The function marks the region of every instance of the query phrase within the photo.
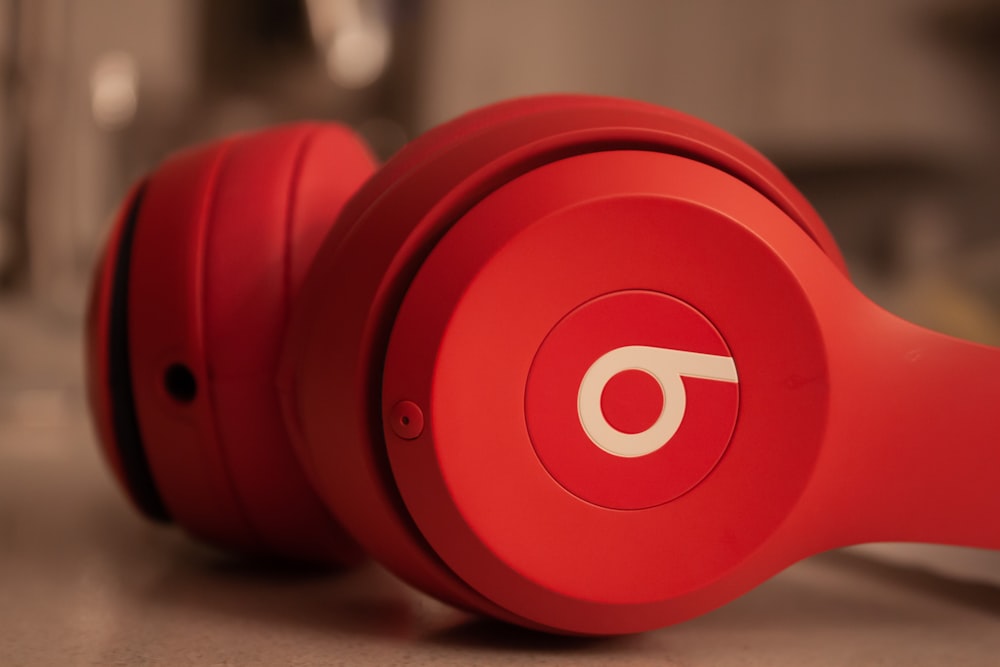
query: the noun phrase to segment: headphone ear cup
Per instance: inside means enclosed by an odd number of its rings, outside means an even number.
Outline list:
[[[134,190],[117,218],[93,285],[87,339],[88,390],[102,448],[116,477],[139,509],[152,518],[173,519],[186,530],[217,545],[259,553],[324,562],[351,562],[361,554],[315,495],[283,427],[274,376],[290,304],[321,241],[333,225],[343,205],[375,168],[369,152],[351,131],[334,125],[302,124],[242,136],[173,156]]]
[[[620,151],[677,157],[718,172],[772,207],[803,242],[820,248],[841,271],[844,264],[831,235],[808,204],[773,166],[747,145],[694,118],[645,104],[605,98],[562,96],[517,100],[476,111],[414,141],[373,177],[346,206],[341,223],[319,251],[293,313],[280,378],[287,413],[293,416],[303,457],[311,461],[317,491],[364,549],[401,577],[443,600],[529,626],[576,632],[622,632],[632,621],[607,621],[617,612],[607,606],[594,621],[586,604],[561,599],[545,609],[534,603],[544,597],[527,591],[543,585],[527,576],[501,595],[466,578],[482,564],[503,561],[484,543],[463,542],[426,530],[444,523],[416,516],[414,498],[401,495],[399,480],[413,475],[440,480],[433,455],[409,468],[391,459],[386,440],[405,441],[412,451],[435,452],[433,438],[447,427],[435,422],[433,397],[425,396],[424,411],[414,411],[404,395],[383,395],[392,371],[417,383],[429,380],[425,367],[436,359],[431,344],[390,369],[386,356],[403,303],[416,277],[454,227],[490,196],[521,177],[549,165],[588,154]],[[482,423],[484,432],[496,433],[488,420],[477,422],[495,403],[488,401],[461,416],[463,423]],[[521,216],[516,206],[507,216],[497,216],[478,230],[485,236]],[[448,303],[428,303],[419,317],[447,321]],[[504,394],[504,405],[524,408],[524,395]],[[469,340],[467,349],[488,358],[492,353]],[[523,597],[519,607],[500,602],[506,594]],[[525,539],[524,549],[544,550],[541,540]],[[504,309],[513,328],[521,315]],[[575,185],[561,182],[559,191],[573,193]],[[483,444],[473,439],[464,443],[474,452]],[[472,266],[457,262],[453,276]],[[522,479],[501,482],[517,490]],[[529,449],[517,449],[537,464]],[[435,329],[423,342],[437,341]],[[534,304],[527,298],[522,303],[528,311]],[[512,524],[508,535],[522,535]],[[513,421],[523,429],[523,414]],[[446,480],[457,487],[460,483],[455,476]],[[531,260],[544,263],[543,252]],[[441,290],[455,286],[445,280]]]

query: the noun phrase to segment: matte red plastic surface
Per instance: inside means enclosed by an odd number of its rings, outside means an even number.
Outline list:
[[[342,236],[326,240],[297,305],[287,350],[284,382],[320,492],[358,541],[398,574],[446,600],[536,627],[597,634],[635,631],[689,618],[729,600],[795,560],[818,550],[865,539],[926,539],[983,545],[998,539],[974,517],[977,506],[995,511],[1000,503],[973,466],[949,464],[979,459],[996,469],[998,454],[988,447],[989,408],[996,403],[998,352],[921,331],[870,305],[849,283],[828,233],[794,204],[802,199],[782,180],[770,180],[740,161],[743,145],[681,117],[637,105],[583,99],[539,111],[508,104],[490,124],[453,141],[416,142],[391,185],[375,177],[346,209]],[[525,387],[532,360],[551,327],[580,304],[614,290],[652,290],[678,297],[708,317],[727,342],[740,372],[740,410],[732,440],[720,462],[700,484],[671,502],[627,512],[584,502],[553,479],[535,453],[524,418]],[[936,405],[944,405],[966,423],[970,444],[954,458],[938,447],[944,428],[921,419]],[[418,438],[399,438],[383,419],[401,399],[416,402],[426,423]],[[939,398],[923,395],[930,378],[955,364],[970,390]],[[908,395],[882,402],[868,388]],[[897,366],[905,379],[872,376]],[[907,511],[937,506],[922,519]],[[903,456],[910,444],[922,448],[918,456]],[[917,486],[934,491],[915,500]]]
[[[491,600],[536,622],[577,632],[626,632],[660,625],[687,606],[675,599],[711,583],[741,563],[783,521],[807,479],[818,450],[824,415],[825,385],[821,381],[790,392],[782,380],[790,375],[823,376],[825,359],[808,303],[781,262],[730,217],[780,227],[816,248],[787,217],[749,187],[719,171],[682,158],[647,152],[606,152],[566,159],[537,169],[497,190],[464,216],[435,247],[411,285],[395,323],[385,367],[383,393],[386,403],[405,398],[425,407],[426,437],[404,443],[387,438],[394,475],[410,512],[430,544],[457,574]],[[706,480],[675,501],[626,512],[599,506],[567,492],[540,463],[524,413],[526,379],[543,341],[568,312],[599,295],[642,288],[672,295],[695,307],[723,333],[740,371],[740,415],[727,453]],[[772,419],[774,405],[782,405],[781,419]],[[553,411],[566,396],[552,396]],[[634,344],[648,343],[637,329]]]
[[[223,546],[326,562],[356,560],[358,552],[314,494],[286,436],[273,380],[290,301],[319,243],[348,198],[375,167],[367,151],[348,130],[335,126],[299,125],[248,135],[179,155],[163,164],[146,185],[134,237],[128,300],[129,351],[137,412],[150,466],[167,507],[179,523],[191,532]],[[187,368],[196,383],[191,401],[170,394],[164,375],[170,366]],[[98,276],[103,285],[106,268]]]
[[[583,98],[535,98],[472,114],[490,114],[491,125],[483,127],[469,117],[457,121],[461,139],[450,142],[447,128],[403,151],[398,158],[406,168],[395,167],[396,158],[384,168],[399,171],[399,179],[388,185],[377,174],[347,207],[336,232],[323,245],[293,313],[282,377],[289,420],[301,434],[296,440],[314,472],[318,489],[335,513],[364,547],[404,578],[445,599],[499,615],[495,606],[484,602],[446,570],[412,524],[394,488],[382,448],[379,389],[382,355],[395,309],[412,273],[443,231],[470,206],[504,182],[539,165],[573,154],[632,147],[667,153],[694,154],[752,181],[793,214],[798,222],[840,259],[828,234],[787,182],[760,155],[714,128],[683,115],[639,103]]]
[[[348,542],[315,496],[288,440],[281,415],[274,378],[291,302],[320,242],[332,226],[343,204],[375,168],[370,154],[350,130],[337,126],[304,125],[276,129],[241,139],[232,148],[220,170],[210,220],[205,231],[204,333],[212,380],[211,387],[216,426],[236,491],[255,531],[272,551],[325,562],[355,558],[355,547]]]
[[[209,213],[210,196],[223,156],[231,147],[231,140],[172,158],[149,178],[136,224],[127,305],[128,337],[135,405],[148,459],[164,502],[177,522],[195,534],[227,546],[250,549],[257,543],[232,488],[214,429],[212,407],[204,394],[208,370],[202,333],[202,295],[204,244],[201,232]],[[170,364],[184,364],[201,384],[201,395],[188,405],[175,402],[164,388],[164,373]]]
[[[367,153],[343,129],[298,126],[224,142],[170,159],[145,185],[137,221],[128,294],[129,350],[137,411],[149,461],[167,507],[184,527],[220,544],[316,559],[352,559],[357,553],[327,509],[364,548],[403,578],[448,602],[531,627],[572,633],[621,634],[681,621],[725,603],[799,558],[836,546],[872,540],[917,540],[1000,548],[1000,534],[988,518],[1000,514],[994,410],[1000,397],[1000,352],[919,329],[877,308],[851,286],[833,239],[801,195],[759,153],[705,123],[642,103],[575,95],[514,100],[474,112],[417,139],[362,185],[373,167]],[[705,377],[684,377],[687,404],[680,427],[663,447],[628,459],[599,448],[584,426],[579,391],[585,372],[607,348],[648,346],[731,359],[738,373],[727,386]],[[122,244],[120,215],[95,283],[88,347],[91,401],[112,469],[124,477],[113,439],[105,346],[114,258]],[[643,429],[643,412],[671,399],[632,379],[615,384],[598,409],[625,429]],[[196,384],[192,400],[169,395],[164,372],[176,364],[190,370]],[[641,402],[613,394],[641,391]]]
[[[414,441],[398,441],[387,431],[390,460],[407,507],[432,547],[458,575],[486,597],[536,622],[579,632],[627,632],[688,618],[727,600],[808,553],[867,540],[920,540],[998,547],[1000,535],[981,519],[1000,510],[993,480],[1000,461],[991,432],[1000,358],[996,351],[920,330],[872,306],[783,214],[750,189],[722,173],[680,158],[646,153],[604,153],[572,158],[536,170],[504,186],[470,211],[435,248],[410,287],[394,326],[383,386],[385,404],[405,398],[425,407],[426,436]],[[630,287],[642,287],[671,293],[698,307],[724,334],[740,372],[741,410],[733,440],[718,467],[695,489],[672,503],[630,512],[607,510],[569,494],[539,465],[523,420],[524,380],[541,339],[568,309],[594,295]],[[952,423],[961,424],[962,443],[955,442]]]

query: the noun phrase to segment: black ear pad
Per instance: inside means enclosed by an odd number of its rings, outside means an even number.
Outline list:
[[[149,519],[167,523],[173,519],[165,505],[152,473],[146,453],[134,403],[130,360],[127,308],[131,267],[132,246],[143,200],[144,187],[142,185],[121,210],[120,236],[115,244],[113,239],[102,262],[91,299],[88,332],[88,363],[106,365],[103,369],[90,369],[91,382],[104,382],[107,386],[91,387],[91,401],[95,413],[101,412],[100,397],[109,402],[105,411],[110,423],[102,425],[110,428],[110,437],[101,437],[105,454],[134,504]],[[103,342],[107,345],[105,350],[94,349]],[[103,329],[106,336],[99,335]]]

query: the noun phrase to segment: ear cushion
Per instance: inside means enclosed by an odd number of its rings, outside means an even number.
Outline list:
[[[355,560],[359,552],[316,498],[286,439],[273,379],[290,302],[325,232],[332,226],[343,204],[374,168],[370,154],[348,130],[335,126],[297,125],[249,135],[181,154],[165,162],[143,188],[129,243],[128,227],[120,222],[108,251],[119,256],[114,265],[106,258],[99,270],[92,310],[91,393],[99,425],[108,423],[107,415],[121,414],[138,427],[132,436],[121,429],[99,428],[109,461],[133,499],[142,494],[138,476],[125,473],[123,452],[140,450],[166,513],[191,532],[217,544],[257,552],[326,562]],[[112,311],[125,310],[132,415],[121,387],[101,364],[117,352],[99,353]],[[107,286],[115,282],[128,284],[124,301]],[[138,504],[150,514],[148,501]]]
[[[312,470],[318,491],[351,534],[373,555],[404,579],[447,601],[531,626],[468,588],[441,561],[420,535],[395,487],[384,449],[381,413],[381,374],[389,331],[408,283],[439,237],[467,210],[498,186],[542,164],[573,155],[601,150],[638,149],[685,155],[721,169],[752,185],[787,213],[840,267],[844,265],[832,237],[806,202],[771,164],[748,146],[701,121],[651,105],[605,98],[561,96],[534,98],[505,103],[469,114],[413,142],[371,179],[347,205],[336,229],[320,250],[294,309],[282,367],[283,401],[301,433],[295,442]]]
[[[167,522],[170,517],[151,472],[139,429],[133,399],[127,337],[126,299],[131,260],[131,249],[141,196],[145,180],[132,187],[112,222],[110,233],[98,262],[92,284],[87,319],[85,347],[87,394],[101,450],[115,477],[136,509],[152,520]]]

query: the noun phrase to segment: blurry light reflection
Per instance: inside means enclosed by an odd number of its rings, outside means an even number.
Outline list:
[[[92,115],[97,125],[103,129],[110,130],[120,129],[128,125],[134,117],[138,106],[138,70],[134,57],[127,53],[119,51],[106,53],[97,59],[91,71],[90,82]]]
[[[307,0],[306,5],[311,31],[317,46],[322,52],[327,73],[332,81],[343,88],[358,89],[371,85],[382,75],[388,64],[392,49],[392,41],[384,2],[359,0]]]

